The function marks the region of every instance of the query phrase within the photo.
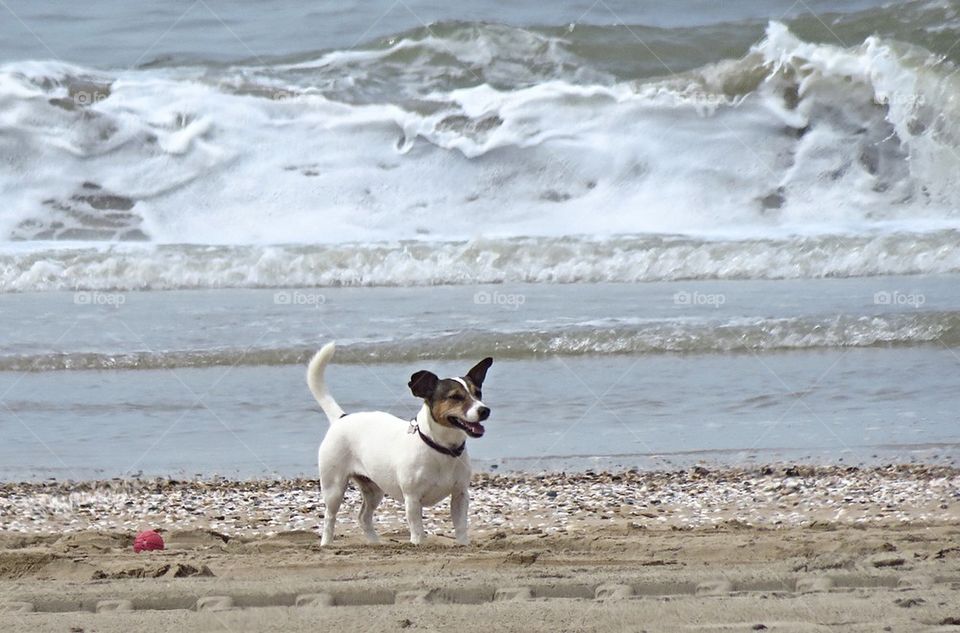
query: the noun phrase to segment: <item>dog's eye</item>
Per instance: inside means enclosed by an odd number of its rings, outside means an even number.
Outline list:
[[[464,400],[464,396],[458,393],[455,393],[449,396],[450,401],[451,400],[458,401],[462,401]]]
[[[477,400],[482,400],[482,394],[480,390],[478,389],[475,396]]]

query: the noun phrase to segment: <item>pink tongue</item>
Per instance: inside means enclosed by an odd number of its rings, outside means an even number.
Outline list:
[[[458,424],[474,433],[478,435],[482,435],[485,433],[485,429],[482,424],[470,422],[464,419],[458,419]]]

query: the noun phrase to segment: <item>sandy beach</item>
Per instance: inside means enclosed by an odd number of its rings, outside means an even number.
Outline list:
[[[172,2],[0,0],[0,408],[0,633],[505,631],[634,633],[669,631],[960,632],[960,79],[960,0],[679,0],[675,2],[436,0]],[[379,480],[393,467],[409,496],[411,479],[446,492],[443,455],[419,461],[424,401],[438,422],[462,428],[472,469],[469,545],[457,544],[447,502],[425,510],[426,543],[412,547],[401,502],[387,498],[373,519],[381,541],[368,544],[358,523],[360,493],[348,490],[333,543],[320,547],[324,510],[318,483],[318,446],[333,424],[365,424],[373,410],[398,420],[351,428],[351,471]],[[311,357],[335,341],[325,396],[305,376]],[[467,395],[438,388],[489,357],[495,363]],[[150,529],[167,547],[136,553],[135,538]]]
[[[769,466],[751,469],[528,475],[476,475],[471,513],[474,542],[468,547],[455,546],[442,505],[427,511],[430,536],[425,547],[408,546],[399,506],[388,499],[379,515],[380,546],[365,544],[351,517],[359,503],[349,495],[335,547],[320,549],[316,532],[319,522],[316,483],[308,480],[177,482],[172,480],[4,484],[0,512],[0,626],[5,631],[127,631],[131,630],[248,631],[314,630],[655,631],[878,631],[956,631],[960,612],[960,470],[912,465],[865,469]],[[165,552],[132,553],[134,533],[143,528],[159,528],[168,544]]]

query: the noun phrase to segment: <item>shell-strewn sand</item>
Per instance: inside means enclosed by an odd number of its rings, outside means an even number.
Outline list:
[[[355,524],[356,497],[343,508],[335,547],[320,549],[316,533],[320,507],[315,481],[215,482],[132,481],[0,485],[0,630],[47,631],[211,630],[242,631],[310,630],[657,631],[664,630],[895,631],[960,630],[960,564],[960,470],[917,466],[864,469],[780,467],[746,470],[476,476],[471,514],[474,542],[470,547],[454,546],[446,506],[428,510],[431,537],[423,548],[408,546],[398,503],[386,501],[378,514],[382,545],[366,545]],[[162,529],[169,549],[136,555],[130,550],[135,531],[148,527]]]
[[[956,522],[960,517],[960,470],[948,467],[904,465],[871,468],[780,466],[710,471],[700,467],[678,472],[642,472],[512,475],[475,474],[471,490],[471,522],[474,533],[482,536],[507,528],[555,534],[595,525],[612,525],[628,520],[647,528],[713,527],[731,522],[757,527],[807,526],[823,522],[862,525],[920,522]],[[229,535],[258,536],[293,530],[319,529],[323,508],[317,480],[187,481],[159,479],[86,482],[0,483],[0,531],[24,533],[99,530],[131,532],[141,529],[211,529]],[[404,529],[402,504],[388,498],[376,513],[380,531],[393,532]],[[356,533],[355,515],[359,507],[359,494],[351,489],[338,518],[339,533]],[[451,534],[448,509],[442,504],[425,510],[426,527],[435,534]]]

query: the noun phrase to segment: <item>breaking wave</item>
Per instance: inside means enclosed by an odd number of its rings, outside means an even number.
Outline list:
[[[25,248],[0,254],[0,293],[57,290],[164,290],[171,289],[363,286],[421,286],[512,282],[555,283],[656,281],[690,279],[771,279],[923,274],[960,272],[960,232],[949,230],[920,233],[883,233],[871,236],[832,235],[777,239],[709,240],[675,236],[624,236],[606,239],[566,237],[551,238],[478,239],[462,242],[412,242],[308,246],[247,246],[123,245],[32,250]]]
[[[0,67],[0,190],[5,207],[0,232],[4,241],[144,241],[162,244],[368,243],[402,239],[438,241],[525,236],[660,234],[734,238],[948,228],[959,228],[960,87],[952,63],[919,46],[874,35],[848,47],[804,40],[776,21],[766,28],[726,26],[744,43],[741,56],[715,60],[666,54],[658,73],[602,66],[597,34],[460,23],[406,33],[360,48],[264,65],[159,65],[120,71],[85,68],[58,62],[15,62]],[[672,33],[682,41],[697,34],[692,30]]]
[[[744,353],[846,347],[865,347],[933,344],[951,347],[960,345],[960,314],[952,311],[874,316],[803,317],[770,319],[758,318],[739,318],[720,322],[658,321],[631,323],[586,324],[542,329],[500,332],[468,331],[390,341],[363,342],[338,346],[337,361],[344,363],[412,362],[423,359],[469,359],[489,354],[501,358],[626,354],[739,352]],[[121,353],[72,352],[48,354],[0,355],[0,371],[101,370],[126,369],[168,369],[190,367],[261,365],[303,365],[315,351],[313,340],[302,345],[276,348],[145,351]]]

